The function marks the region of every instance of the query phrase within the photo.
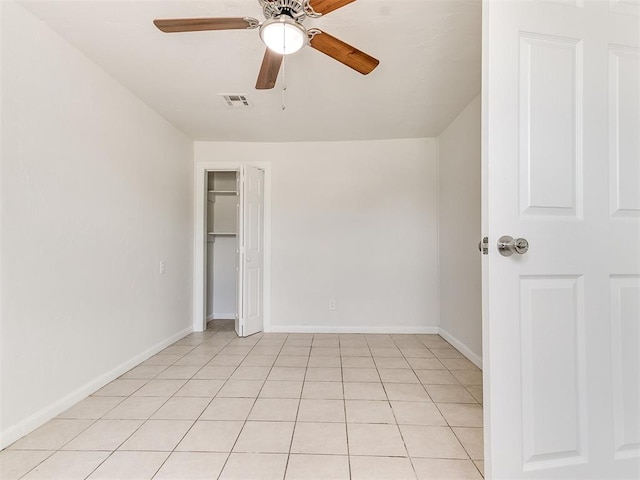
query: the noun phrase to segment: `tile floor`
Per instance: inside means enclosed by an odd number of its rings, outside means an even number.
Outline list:
[[[133,369],[0,453],[0,479],[65,479],[119,480],[256,479],[345,479],[362,480],[482,479],[482,372],[438,335],[284,334],[261,334],[242,339],[235,336],[232,322],[215,322],[206,332],[189,335]]]

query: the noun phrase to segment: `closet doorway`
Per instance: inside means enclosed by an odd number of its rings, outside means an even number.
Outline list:
[[[196,274],[194,320],[194,331],[205,330],[208,322],[233,319],[238,336],[245,337],[264,330],[265,318],[265,256],[265,170],[256,166],[244,165],[198,169],[196,183],[203,190],[196,193],[196,239],[202,239],[196,242]]]

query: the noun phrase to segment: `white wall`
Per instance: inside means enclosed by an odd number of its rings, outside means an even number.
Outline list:
[[[2,301],[0,446],[6,445],[191,329],[192,203],[193,143],[24,9],[12,2],[2,1],[2,38],[1,257],[1,291]],[[166,261],[166,275],[159,275],[159,260]]]
[[[481,240],[481,206],[480,149],[481,103],[478,95],[438,138],[439,186],[439,249],[440,333],[477,364],[481,365],[482,350],[481,333],[481,257],[476,245]]]
[[[271,162],[271,330],[276,331],[308,331],[437,332],[437,264],[436,141],[432,139],[378,141],[305,143],[231,143],[195,142],[195,158],[197,162],[246,162],[259,160]],[[337,311],[329,311],[329,299],[336,299]]]

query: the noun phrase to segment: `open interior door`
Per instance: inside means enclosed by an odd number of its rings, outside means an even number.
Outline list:
[[[485,454],[487,479],[605,479],[640,478],[640,31],[640,4],[636,1],[572,0],[488,1],[483,3],[483,230],[489,238],[489,254],[483,257],[483,320],[485,381]]]
[[[240,200],[239,205],[239,233],[238,310],[238,318],[236,324],[236,333],[243,338],[263,330],[263,250],[264,170],[245,165],[241,167],[239,183]]]

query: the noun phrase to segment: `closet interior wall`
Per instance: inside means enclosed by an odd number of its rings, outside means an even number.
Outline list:
[[[207,266],[206,309],[207,321],[218,319],[235,319],[237,311],[237,278],[238,256],[237,238],[238,226],[238,171],[210,171],[207,177],[207,223],[206,234],[207,238],[206,261]]]

